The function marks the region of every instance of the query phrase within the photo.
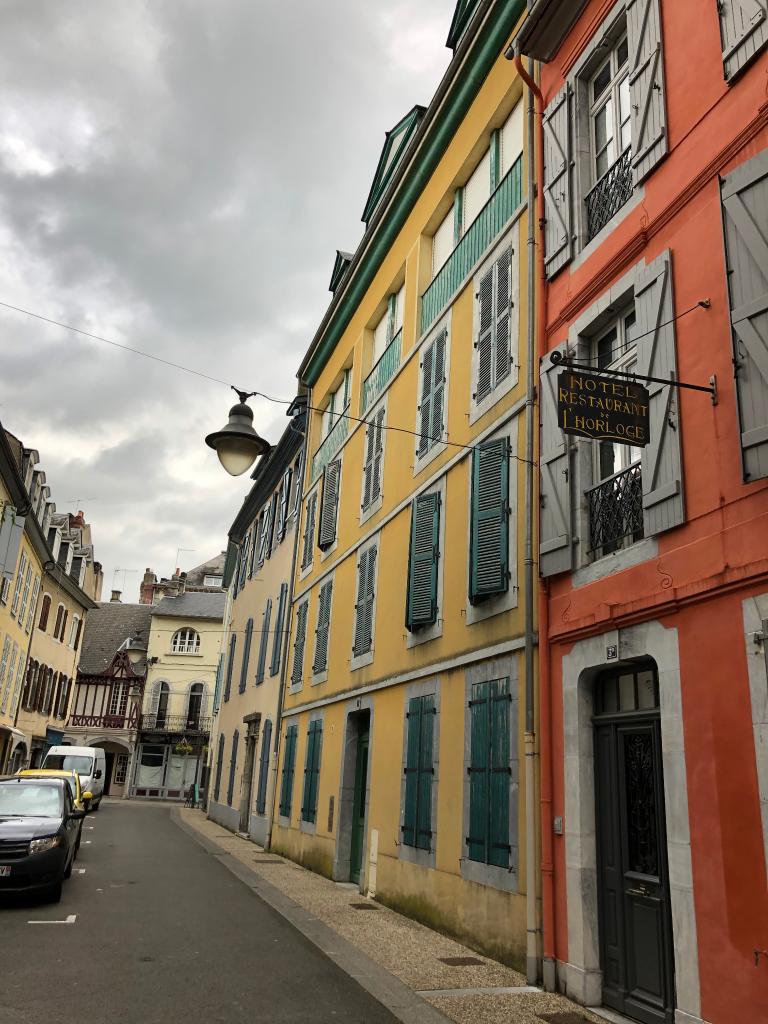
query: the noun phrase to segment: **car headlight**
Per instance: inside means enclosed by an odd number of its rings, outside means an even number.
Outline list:
[[[33,840],[30,842],[29,853],[33,854],[45,852],[62,845],[62,837],[57,835],[47,837]]]

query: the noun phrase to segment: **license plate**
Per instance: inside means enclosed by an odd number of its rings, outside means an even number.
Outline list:
[[[11,872],[11,865],[0,865],[0,877],[5,877],[10,876]]]

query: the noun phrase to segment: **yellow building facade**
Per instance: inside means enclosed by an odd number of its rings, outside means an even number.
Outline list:
[[[281,728],[272,848],[334,879],[357,882],[362,891],[509,963],[525,966],[527,928],[535,929],[535,885],[535,824],[526,829],[525,736],[533,678],[525,680],[535,635],[527,628],[523,564],[532,515],[526,424],[530,427],[528,284],[527,135],[522,84],[504,55],[524,4],[459,4],[451,31],[454,58],[429,108],[415,108],[389,132],[365,212],[366,232],[355,256],[337,256],[333,301],[299,371],[310,398],[306,468],[291,617],[290,654]]]

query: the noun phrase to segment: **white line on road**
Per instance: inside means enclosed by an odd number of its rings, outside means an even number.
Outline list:
[[[84,868],[79,868],[77,869],[76,869],[78,873],[82,875],[86,873],[86,869]]]
[[[92,841],[90,840],[87,840],[83,841],[85,845],[90,845]]]
[[[40,921],[30,920],[27,924],[74,924],[77,918],[77,914],[71,914],[64,920]]]

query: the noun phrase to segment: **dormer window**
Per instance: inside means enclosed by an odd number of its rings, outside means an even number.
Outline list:
[[[198,632],[190,628],[184,628],[179,630],[173,635],[171,648],[173,654],[195,654],[199,653],[200,647],[200,637]]]
[[[204,578],[204,586],[209,587],[221,587],[223,582],[223,577],[214,575],[205,575]]]

